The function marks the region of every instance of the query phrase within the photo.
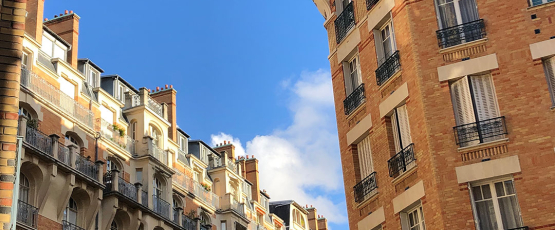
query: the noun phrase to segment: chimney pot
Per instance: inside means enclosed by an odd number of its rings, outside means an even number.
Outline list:
[[[151,89],[148,89],[149,94],[151,91]]]
[[[173,88],[173,85],[170,85],[170,88]]]
[[[68,14],[69,12],[70,11],[66,10],[65,9],[64,14]]]
[[[252,155],[251,158],[254,158],[254,155]]]
[[[63,16],[63,14],[59,14],[59,16]]]
[[[54,14],[54,18],[57,18],[59,16],[55,15]]]
[[[73,10],[69,10],[71,11],[68,13],[73,14]]]
[[[156,87],[156,91],[159,91],[160,89],[160,87]]]
[[[246,159],[249,159],[249,157],[250,156],[246,155]]]
[[[48,18],[44,18],[44,21],[48,21]]]
[[[165,88],[166,89],[168,89],[168,85],[166,83]]]

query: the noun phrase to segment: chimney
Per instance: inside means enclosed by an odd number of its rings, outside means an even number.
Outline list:
[[[318,228],[319,226],[318,230],[328,230],[328,226],[327,219],[322,216],[319,218],[318,219]]]
[[[177,143],[177,134],[176,111],[176,95],[177,91],[173,88],[166,90],[160,90],[160,87],[157,87],[157,91],[150,94],[150,97],[160,103],[166,103],[168,111],[167,112],[167,116],[168,120],[171,124],[171,126],[168,133],[168,137]]]
[[[216,147],[214,147],[214,150],[218,151],[216,152],[220,152],[224,151],[227,152],[229,158],[231,158],[235,159],[235,146],[230,142],[224,141],[224,145],[220,145]]]
[[[248,181],[252,183],[251,189],[252,193],[252,199],[260,203],[260,190],[259,175],[258,164],[258,160],[254,158],[251,159],[243,161],[244,162],[243,173]]]
[[[311,206],[310,208],[306,208],[307,212],[308,210],[308,216],[307,214],[309,227],[311,229],[317,230],[319,229],[318,226],[319,226],[318,221],[317,209]]]
[[[44,11],[44,0],[27,0],[26,7],[27,15],[25,19],[25,32],[35,39],[38,43],[42,44],[42,31]],[[21,12],[14,12],[14,15],[21,16],[25,16],[25,10],[21,10]]]
[[[71,49],[67,52],[67,62],[77,69],[78,49],[79,23],[80,17],[76,14],[70,13],[66,11],[65,14],[61,14],[60,16],[44,22],[45,27],[46,26],[55,33],[71,45]],[[42,1],[44,0],[37,0]]]

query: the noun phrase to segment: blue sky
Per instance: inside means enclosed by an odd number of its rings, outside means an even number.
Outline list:
[[[152,1],[110,0],[82,1],[46,0],[44,17],[50,18],[66,10],[72,10],[80,16],[79,57],[91,59],[109,74],[119,74],[135,86],[153,88],[171,83],[178,92],[178,124],[195,139],[201,139],[215,144],[224,139],[232,140],[244,154],[255,155],[267,169],[261,172],[267,181],[262,184],[273,197],[295,199],[301,204],[318,204],[319,213],[327,216],[333,229],[347,229],[344,195],[340,169],[338,145],[328,60],[327,34],[323,26],[324,20],[311,0],[293,0],[271,1],[267,0],[217,1],[160,1],[159,6]],[[300,180],[290,171],[305,173]],[[285,189],[284,184],[291,180],[291,188]],[[274,162],[284,162],[276,167]]]

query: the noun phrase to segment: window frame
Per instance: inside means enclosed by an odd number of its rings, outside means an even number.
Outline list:
[[[541,5],[550,3],[555,2],[555,0],[539,0],[542,2],[539,4],[534,4],[534,0],[530,0],[529,2],[529,6],[532,7],[540,6]]]
[[[552,108],[554,108],[555,106],[555,56],[553,56],[542,60],[545,75],[551,100],[552,102]]]
[[[63,44],[57,39],[53,36],[47,33],[43,33],[42,38],[43,42],[41,45],[40,50],[49,57],[54,58],[61,58],[59,57],[55,57],[56,46],[62,49],[64,54],[63,60],[65,61],[67,60],[67,56],[68,48],[65,44]],[[44,41],[45,39],[49,41],[52,46],[49,48],[51,48],[50,52],[45,50],[47,49],[42,47],[45,45]]]
[[[344,76],[345,96],[347,97],[353,93],[359,86],[363,84],[362,74],[360,66],[360,57],[358,53],[358,51],[346,60],[348,61],[344,61],[343,64],[344,72],[343,70]],[[356,73],[356,79],[352,76]],[[354,67],[353,62],[355,62]],[[353,71],[353,66],[355,69]]]
[[[422,204],[419,204],[414,207],[406,212],[406,218],[408,229],[408,230],[419,229],[426,229],[425,226],[425,217],[424,217]],[[414,216],[415,214],[416,212],[416,217],[420,219],[418,220],[416,224],[411,226],[411,221],[410,216],[412,215]]]

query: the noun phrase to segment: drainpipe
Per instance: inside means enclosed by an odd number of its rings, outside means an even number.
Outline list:
[[[19,177],[21,169],[21,153],[23,138],[23,136],[18,136],[17,139],[16,160],[16,167],[14,185],[12,200],[12,207],[10,221],[10,225],[12,230],[16,230],[18,202],[19,192],[19,181],[20,177]]]
[[[101,136],[100,132],[97,132],[94,137],[95,139],[95,162],[99,160],[98,155],[98,140]]]

